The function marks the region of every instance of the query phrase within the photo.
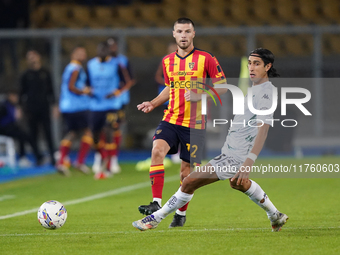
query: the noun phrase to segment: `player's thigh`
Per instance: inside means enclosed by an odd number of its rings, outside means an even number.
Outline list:
[[[180,153],[180,157],[183,161],[188,162],[192,165],[195,163],[200,164],[202,159],[205,141],[205,130],[200,130],[183,127],[178,127],[178,133],[180,140],[180,146],[181,150]]]
[[[89,125],[94,137],[94,142],[97,143],[99,142],[99,136],[102,130],[105,125],[106,117],[106,112],[104,111],[91,111],[89,115]]]
[[[178,150],[179,140],[176,129],[176,125],[174,125],[164,121],[161,121],[157,128],[156,127],[155,133],[153,137],[153,145],[158,144],[157,140],[161,140],[166,142],[167,143],[169,147],[167,151],[168,154],[173,154],[177,153]],[[155,146],[152,147],[155,148]]]
[[[88,113],[87,111],[83,111],[81,112],[67,113],[63,113],[63,117],[65,124],[65,131],[67,132],[71,132],[71,131],[75,132],[78,131],[83,130],[88,127]]]

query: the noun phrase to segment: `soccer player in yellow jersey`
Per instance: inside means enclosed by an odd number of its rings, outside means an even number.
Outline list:
[[[163,118],[156,130],[153,140],[150,171],[149,171],[152,187],[153,201],[148,205],[141,205],[138,209],[142,214],[149,215],[161,208],[162,192],[164,184],[164,168],[163,161],[166,155],[176,153],[180,147],[181,169],[180,175],[181,181],[190,174],[190,169],[194,163],[200,165],[205,138],[205,119],[201,112],[201,94],[203,90],[198,88],[210,89],[202,87],[207,78],[212,78],[213,84],[222,83],[226,83],[225,76],[217,60],[212,54],[194,47],[193,42],[195,35],[194,25],[193,21],[187,18],[180,18],[174,23],[173,37],[175,38],[177,46],[177,51],[165,56],[162,61],[164,78],[166,87],[158,96],[151,101],[143,102],[136,107],[145,113],[149,113],[155,108],[169,100],[168,108],[165,110]],[[183,226],[186,220],[186,214],[187,204],[177,210],[173,220],[169,227],[176,227]],[[190,140],[195,142],[195,144],[190,144]],[[224,91],[216,89],[218,93]]]

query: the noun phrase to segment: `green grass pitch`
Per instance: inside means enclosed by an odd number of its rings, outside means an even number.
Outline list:
[[[167,229],[173,217],[166,218],[155,230],[143,232],[137,231],[130,223],[142,217],[137,210],[138,205],[151,202],[151,190],[149,185],[148,172],[136,172],[133,164],[122,164],[122,173],[106,180],[94,180],[92,176],[86,176],[73,171],[73,177],[67,178],[55,174],[13,181],[0,184],[0,197],[13,196],[9,199],[0,201],[0,254],[152,254],[340,254],[340,178],[259,178],[255,179],[261,186],[279,210],[289,215],[290,219],[280,232],[273,233],[266,214],[243,194],[230,188],[228,181],[219,182],[197,190],[187,212],[187,223],[183,228]],[[37,222],[37,208],[44,202],[52,199],[65,203],[68,214],[68,220],[60,230],[46,230]],[[166,179],[163,203],[179,188],[179,165],[174,165],[166,170]],[[340,158],[328,157],[329,158],[279,159],[275,160],[281,164],[328,163],[340,163]],[[2,217],[27,210],[28,214],[4,219]],[[265,164],[274,160],[258,159],[257,164]]]

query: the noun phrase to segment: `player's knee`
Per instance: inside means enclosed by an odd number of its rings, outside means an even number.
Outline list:
[[[232,179],[229,179],[230,187],[234,189],[239,190],[241,189],[241,185],[237,185],[237,179],[236,179],[233,181],[230,180]]]
[[[195,184],[192,180],[194,179],[188,178],[184,178],[181,188],[182,192],[186,193],[191,194],[195,191],[196,187],[195,189]]]
[[[159,158],[163,159],[165,157],[166,153],[164,148],[160,146],[154,146],[152,149],[152,157],[155,158]]]
[[[190,166],[189,162],[188,164],[185,163],[187,162],[183,163],[182,162],[181,168],[180,177],[182,181],[190,174]]]

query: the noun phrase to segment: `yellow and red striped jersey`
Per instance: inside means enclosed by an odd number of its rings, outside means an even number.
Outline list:
[[[168,109],[164,111],[163,121],[167,121],[169,123],[197,129],[205,129],[205,118],[201,113],[201,101],[193,102],[189,102],[185,101],[184,95],[186,91],[185,88],[189,89],[196,93],[203,93],[203,89],[197,89],[197,87],[208,89],[201,83],[205,83],[206,78],[211,78],[213,83],[213,84],[224,83],[226,82],[225,76],[222,69],[217,60],[213,55],[205,51],[195,48],[189,53],[183,57],[177,54],[177,51],[168,55],[163,58],[163,70],[165,85],[170,87],[170,93]]]

